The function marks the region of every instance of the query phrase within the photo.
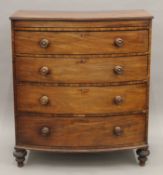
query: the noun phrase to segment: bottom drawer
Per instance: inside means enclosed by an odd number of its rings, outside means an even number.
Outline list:
[[[80,117],[76,118],[72,117],[58,117],[28,116],[19,116],[17,119],[17,145],[22,146],[34,146],[36,147],[43,146],[46,148],[51,147],[49,148],[56,147],[71,147],[75,148],[82,147],[94,147],[101,148],[99,147],[115,148],[120,147],[135,146],[146,143],[146,115],[128,115],[124,116],[92,117]]]

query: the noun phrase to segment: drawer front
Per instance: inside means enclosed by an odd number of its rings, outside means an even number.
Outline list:
[[[103,87],[57,87],[26,85],[17,85],[17,110],[20,111],[36,112],[49,113],[68,113],[70,114],[75,113],[79,114],[88,113],[109,113],[135,111],[143,110],[147,108],[146,103],[147,93],[147,89],[145,84],[140,84],[138,85],[117,86]]]
[[[20,58],[16,58],[16,79],[19,81],[44,82],[51,83],[57,82],[55,83],[92,83],[115,82],[130,81],[139,80],[143,80],[147,79],[147,56],[140,56],[134,57],[128,57],[106,58],[98,58],[96,57],[88,58],[34,58],[24,57]]]
[[[93,27],[94,29],[101,28],[117,28],[121,27],[126,28],[133,27],[137,28],[142,27],[148,27],[150,23],[149,20],[138,20],[131,19],[133,20],[123,20],[103,21],[96,20],[98,21],[71,21],[71,22],[64,20],[66,21],[46,21],[48,20],[41,21],[23,20],[14,21],[14,29],[19,30],[23,29],[30,30],[34,29],[43,28],[45,29],[50,28],[56,30],[56,28],[61,30],[65,29],[65,30],[69,29],[73,29],[77,28],[82,30],[84,28],[91,30]]]
[[[106,32],[108,31],[90,32],[29,32],[19,31],[15,32],[15,53],[41,54],[99,54],[120,53],[143,52],[148,51],[148,30],[141,30],[139,31],[112,31]]]
[[[99,118],[98,117],[94,118],[93,117],[87,118],[77,118],[79,119],[71,118],[57,118],[53,117],[45,118],[37,116],[33,117],[27,116],[19,116],[17,119],[17,145],[29,145],[57,147],[89,147],[105,147],[112,148],[110,147],[134,146],[144,144],[146,140],[146,117],[143,115],[129,115],[127,116],[122,116]]]

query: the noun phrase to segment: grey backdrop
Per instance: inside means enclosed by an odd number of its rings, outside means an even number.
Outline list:
[[[162,174],[163,170],[163,107],[162,103],[163,99],[163,81],[162,77],[163,73],[163,57],[162,59],[163,45],[163,1],[159,0],[0,0],[0,169],[1,173],[10,174],[34,174],[39,173],[40,175],[51,174],[55,174],[59,175],[64,174],[78,175],[89,174],[108,174],[112,173],[117,174],[133,174],[137,175],[139,173],[153,175],[154,173],[158,175]],[[17,168],[12,155],[14,144],[14,127],[12,83],[12,70],[11,47],[11,36],[9,16],[15,11],[21,9],[43,10],[74,11],[102,11],[111,10],[134,9],[146,9],[154,15],[153,27],[152,56],[151,67],[152,65],[151,78],[150,105],[150,116],[149,139],[151,154],[146,167],[142,168],[137,166],[134,155],[132,151],[125,151],[106,154],[80,155],[82,154],[74,155],[68,154],[64,155],[40,153],[36,153],[30,154],[29,159],[26,166],[22,169]]]

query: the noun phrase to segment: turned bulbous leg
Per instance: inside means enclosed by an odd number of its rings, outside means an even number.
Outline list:
[[[19,149],[15,148],[15,150],[13,154],[17,162],[18,167],[23,167],[24,165],[25,158],[27,154],[27,151],[24,149]]]
[[[136,152],[138,156],[139,164],[140,166],[144,166],[147,160],[147,156],[149,156],[150,152],[148,148],[141,148],[136,151]]]

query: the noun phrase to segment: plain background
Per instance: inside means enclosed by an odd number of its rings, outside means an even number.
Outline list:
[[[124,174],[136,175],[140,173],[143,174],[154,175],[152,174],[161,175],[163,171],[163,102],[163,81],[162,77],[163,73],[163,60],[162,56],[163,48],[163,2],[160,0],[0,0],[0,174],[19,174],[23,175],[30,174],[35,175],[39,173],[41,175],[49,174],[66,175],[80,175],[97,174],[101,175],[112,174],[116,175],[119,174],[123,175]],[[13,12],[20,9],[45,10],[70,11],[101,11],[129,9],[145,9],[154,14],[152,44],[151,81],[150,104],[149,142],[151,153],[149,160],[146,166],[142,168],[137,165],[134,153],[133,151],[121,151],[110,153],[81,155],[83,154],[60,154],[46,153],[32,152],[29,157],[26,166],[21,169],[17,168],[12,154],[14,146],[14,124],[13,105],[12,82],[11,36],[11,33],[9,17]]]

